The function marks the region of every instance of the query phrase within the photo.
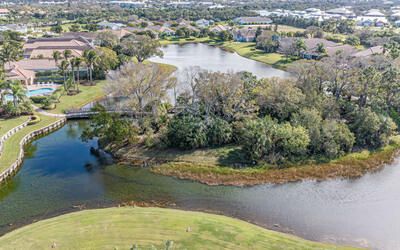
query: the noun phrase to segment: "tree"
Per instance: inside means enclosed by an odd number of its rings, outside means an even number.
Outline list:
[[[100,47],[95,50],[95,51],[97,55],[96,62],[96,66],[94,70],[98,75],[98,77],[105,77],[106,73],[110,70],[115,69],[119,64],[119,59],[115,51],[105,47]]]
[[[271,79],[263,79],[260,83],[254,90],[256,97],[257,104],[260,108],[260,113],[263,115],[270,115],[280,121],[284,121],[289,119],[291,114],[294,114],[300,107],[305,98],[304,94],[295,85],[292,80],[286,79],[273,78]]]
[[[303,51],[307,50],[307,49],[304,39],[296,39],[295,43],[296,53],[297,51],[297,56],[300,56]]]
[[[3,66],[3,68],[6,63],[10,63],[16,61],[21,58],[22,54],[22,45],[20,42],[13,40],[4,40],[2,46],[0,50],[0,60]]]
[[[80,25],[76,24],[72,24],[69,29],[70,32],[78,32],[82,29],[80,29]]]
[[[228,122],[222,119],[217,117],[213,117],[210,121],[207,127],[207,131],[208,145],[211,146],[219,146],[227,144],[231,142],[233,137],[232,132],[233,134],[232,128]]]
[[[355,141],[354,135],[349,129],[345,123],[332,120],[325,120],[321,126],[321,136],[318,141],[318,152],[326,157],[331,159],[336,158],[345,154],[351,151]]]
[[[322,43],[318,43],[317,45],[316,52],[320,54],[326,54],[326,49],[324,44]]]
[[[167,96],[167,91],[173,88],[176,83],[176,79],[172,77],[172,73],[169,69],[162,65],[151,63],[146,64],[130,62],[120,66],[122,67],[118,70],[110,72],[107,78],[108,83],[106,89],[109,94],[116,97],[123,96],[129,98],[129,107],[140,114],[146,111],[146,108],[151,111],[156,118],[157,115],[157,108],[163,100],[166,100]]]
[[[58,61],[62,58],[62,53],[59,51],[53,51],[52,56],[56,64],[57,65],[58,65]]]
[[[192,149],[199,148],[207,146],[207,127],[205,123],[201,118],[190,115],[179,115],[172,118],[172,120],[168,124],[167,131],[167,135],[168,141],[170,146],[179,148],[184,149]]]
[[[63,60],[63,62],[62,60],[59,66],[58,66],[60,71],[63,76],[64,89],[67,90],[67,88],[66,75],[70,66],[70,64],[67,60]]]
[[[115,46],[119,44],[119,38],[114,34],[110,31],[101,31],[103,32],[99,32],[96,38],[96,40],[100,42],[100,46],[102,47],[106,47],[111,49],[115,47]]]
[[[116,143],[120,144],[126,141],[131,142],[136,141],[137,135],[137,129],[133,126],[129,120],[125,119],[120,119],[119,115],[115,113],[108,113],[102,105],[96,105],[92,110],[98,113],[92,117],[90,127],[85,128],[82,134],[81,138],[86,141],[95,137],[99,137],[102,143]]]
[[[97,54],[95,50],[85,50],[83,54],[83,58],[86,64],[88,73],[88,78],[90,83],[93,83],[93,68],[98,58]]]
[[[63,55],[64,59],[68,61],[70,57],[71,59],[72,55],[72,51],[68,49],[67,49],[63,51]]]
[[[82,58],[78,57],[76,57],[71,60],[71,66],[72,64],[74,69],[75,68],[77,69],[76,78],[77,76],[76,87],[77,91],[79,92],[80,79],[80,66],[81,66],[83,61]]]
[[[145,60],[153,56],[157,56],[162,57],[164,53],[160,50],[161,45],[158,40],[152,39],[145,35],[139,35],[135,36],[130,36],[122,40],[121,44],[123,53],[128,56],[132,56],[136,58],[139,63],[141,63]]]
[[[53,26],[49,29],[53,32],[58,33],[58,34],[63,32],[63,29],[61,25],[56,25],[54,26]]]
[[[360,38],[357,36],[351,35],[353,36],[347,36],[346,41],[345,39],[345,43],[353,46],[357,46],[360,45]]]
[[[17,108],[19,103],[26,99],[26,92],[25,88],[21,85],[20,81],[16,81],[18,80],[14,81],[11,81],[9,84],[10,93],[13,99],[13,104],[15,108]]]

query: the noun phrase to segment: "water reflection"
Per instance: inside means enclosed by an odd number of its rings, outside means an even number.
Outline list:
[[[381,249],[400,249],[400,212],[400,186],[399,182],[400,174],[399,161],[387,167],[383,171],[355,180],[336,180],[321,182],[305,182],[280,185],[263,185],[247,188],[219,186],[213,187],[163,176],[154,175],[146,169],[127,166],[108,165],[89,152],[90,148],[96,146],[96,141],[82,142],[78,137],[70,134],[80,134],[85,124],[81,122],[70,122],[61,129],[33,143],[38,146],[33,158],[26,159],[21,170],[10,183],[0,189],[0,231],[4,232],[11,229],[8,225],[42,218],[72,209],[76,206],[95,207],[130,201],[164,202],[175,203],[178,207],[186,209],[213,211],[233,216],[278,230],[288,231],[309,239],[357,245],[367,245]]]

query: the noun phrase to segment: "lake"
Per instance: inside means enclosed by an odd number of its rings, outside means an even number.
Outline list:
[[[76,205],[91,208],[109,206],[126,201],[154,201],[175,203],[178,208],[193,210],[210,211],[240,218],[273,229],[292,233],[308,239],[360,246],[369,246],[380,249],[400,249],[400,184],[400,174],[399,161],[374,174],[370,174],[355,180],[335,180],[320,182],[309,181],[279,185],[262,185],[245,188],[226,186],[209,186],[194,182],[179,180],[169,177],[152,174],[148,169],[107,164],[107,160],[100,159],[90,153],[90,147],[97,145],[96,141],[82,142],[79,137],[83,127],[87,125],[87,121],[70,121],[61,129],[47,136],[34,141],[27,149],[27,156],[21,169],[11,182],[0,188],[0,231],[4,233],[22,224],[77,209]]]
[[[168,45],[163,47],[164,54],[163,58],[155,57],[150,60],[156,62],[174,65],[180,70],[190,67],[197,66],[205,70],[227,72],[233,72],[248,71],[259,77],[288,77],[289,73],[272,67],[266,64],[243,57],[235,53],[232,53],[221,49],[221,48],[199,43],[192,44],[176,45]]]

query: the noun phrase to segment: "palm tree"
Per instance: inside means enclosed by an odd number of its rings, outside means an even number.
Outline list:
[[[64,60],[63,60],[59,66],[58,66],[60,70],[60,71],[63,75],[64,85],[64,89],[67,90],[66,79],[66,75],[68,71],[70,64],[68,61]]]
[[[85,50],[83,54],[83,58],[87,66],[88,76],[90,84],[91,83],[93,83],[93,68],[96,61],[98,57],[96,52],[93,50]]]
[[[25,99],[26,97],[26,92],[25,88],[21,85],[20,81],[19,81],[15,80],[17,81],[12,81],[10,84],[10,91],[13,98],[13,103],[15,108],[18,106],[19,102]]]
[[[64,59],[68,61],[68,59],[72,57],[72,51],[68,49],[66,50],[64,50],[63,53]]]
[[[1,80],[0,83],[0,105],[4,104],[6,95],[7,95],[10,87],[9,81],[7,81]]]
[[[78,93],[79,92],[80,76],[80,67],[82,64],[82,58],[78,57],[76,57],[71,60],[71,65],[75,65],[74,66],[77,70],[76,77],[77,75],[77,80],[76,85]]]
[[[53,52],[52,56],[55,61],[56,65],[58,65],[58,61],[62,58],[62,53],[59,51],[53,51]]]

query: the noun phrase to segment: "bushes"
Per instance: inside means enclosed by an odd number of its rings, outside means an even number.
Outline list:
[[[381,115],[379,115],[371,110],[370,108],[366,108],[361,110],[356,110],[353,114],[353,120],[350,125],[351,131],[355,134],[356,138],[356,142],[357,146],[364,147],[377,148],[381,146],[386,145],[389,141],[389,137],[394,134],[397,127],[391,118]]]
[[[232,128],[230,124],[221,118],[212,118],[206,121],[200,117],[198,117],[191,115],[182,115],[180,116],[175,116],[168,125],[167,132],[168,144],[173,147],[184,149],[192,149],[210,146],[219,146],[232,142]]]
[[[168,130],[167,134],[168,140],[170,146],[179,148],[184,149],[190,149],[199,148],[207,146],[207,128],[204,122],[201,118],[190,115],[184,115],[182,116],[177,116],[172,119],[168,125]]]
[[[305,154],[310,141],[307,130],[300,126],[292,126],[291,124],[287,123],[280,124],[268,117],[267,118],[246,121],[241,136],[240,140],[243,150],[250,160],[256,161],[261,160],[265,160],[271,163],[278,163],[290,161]]]
[[[230,124],[226,121],[220,118],[216,117],[217,118],[212,119],[207,129],[207,134],[208,144],[211,146],[217,146],[227,144],[231,142],[232,140],[232,128]]]
[[[45,96],[31,96],[30,99],[31,99],[33,103],[38,104],[42,104],[46,101],[47,97]]]

